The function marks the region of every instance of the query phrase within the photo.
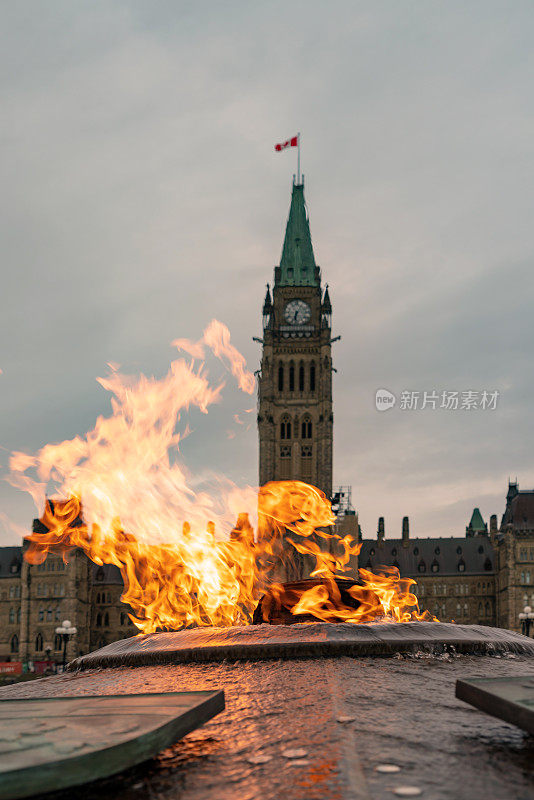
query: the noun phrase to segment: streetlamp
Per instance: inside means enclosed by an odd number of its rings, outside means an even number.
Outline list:
[[[523,612],[519,614],[519,618],[521,622],[522,633],[528,637],[530,634],[530,628],[534,620],[534,613],[532,613],[532,609],[530,605],[525,605]]]
[[[63,671],[65,670],[66,662],[66,653],[67,643],[70,637],[75,635],[77,632],[77,628],[71,624],[70,620],[64,620],[61,626],[60,626],[55,629],[56,634],[61,635],[63,640]]]

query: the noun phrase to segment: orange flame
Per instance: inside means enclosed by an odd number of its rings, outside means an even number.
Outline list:
[[[361,547],[346,536],[342,538],[333,531],[335,520],[329,501],[317,488],[298,481],[271,482],[258,491],[252,487],[241,489],[219,477],[215,494],[202,487],[178,460],[180,441],[189,431],[176,432],[183,411],[195,406],[203,412],[220,399],[223,384],[210,386],[205,365],[195,363],[209,349],[226,364],[243,391],[252,395],[255,383],[242,355],[231,345],[228,328],[212,320],[200,341],[177,340],[173,343],[191,358],[174,360],[163,379],[122,375],[113,363],[109,377],[97,379],[112,395],[112,415],[98,418],[94,428],[84,436],[44,447],[34,456],[12,453],[10,483],[30,493],[38,508],[44,508],[42,533],[31,533],[25,557],[32,564],[44,562],[49,551],[62,553],[66,559],[71,548],[81,548],[96,564],[115,564],[121,571],[125,588],[121,599],[133,609],[132,620],[143,633],[186,626],[248,624],[260,597],[276,578],[280,563],[286,569],[301,557],[310,561],[310,576],[319,582],[296,597],[292,612],[330,621],[366,622],[382,617],[397,621],[422,618],[417,609],[417,598],[408,590],[413,581],[401,579],[392,567],[379,576],[360,569],[360,584],[351,585],[349,592],[357,608],[342,604],[335,578],[346,574]],[[62,499],[53,502],[46,497],[51,487]]]

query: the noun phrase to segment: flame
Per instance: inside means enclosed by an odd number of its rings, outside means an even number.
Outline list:
[[[214,319],[196,343],[182,338],[172,343],[187,356],[172,361],[167,375],[160,379],[123,375],[116,364],[110,364],[110,374],[98,382],[111,393],[111,415],[98,418],[93,429],[83,436],[44,447],[34,455],[13,452],[10,462],[12,485],[30,493],[38,509],[44,508],[41,532],[31,533],[25,557],[32,564],[42,563],[50,552],[61,553],[67,561],[70,549],[79,547],[96,564],[113,564],[119,568],[125,585],[121,600],[130,606],[133,623],[144,633],[196,625],[225,626],[250,623],[259,599],[269,590],[275,603],[282,592],[277,576],[281,563],[286,571],[301,558],[308,559],[315,585],[295,596],[291,612],[296,615],[306,614],[325,621],[369,622],[383,617],[395,621],[426,618],[418,613],[417,598],[408,590],[414,581],[399,578],[398,570],[386,567],[379,576],[361,568],[360,583],[350,585],[351,605],[344,604],[336,579],[348,573],[361,545],[335,533],[331,504],[321,491],[300,481],[271,482],[259,489],[238,487],[221,477],[211,478],[211,488],[199,476],[193,477],[179,460],[179,445],[190,430],[176,431],[184,412],[195,407],[204,413],[221,398],[223,383],[211,385],[204,360],[208,349],[225,364],[244,393],[253,394],[255,383],[242,355],[232,346],[228,329]],[[50,501],[51,490],[60,497]]]

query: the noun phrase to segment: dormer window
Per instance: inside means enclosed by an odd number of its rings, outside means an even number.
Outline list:
[[[426,564],[424,560],[422,559],[421,559],[418,565],[418,571],[419,573],[423,573],[426,572]]]
[[[461,559],[459,560],[457,568],[458,568],[458,572],[464,572],[465,570],[465,563],[463,559]]]

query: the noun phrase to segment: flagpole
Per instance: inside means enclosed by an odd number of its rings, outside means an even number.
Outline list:
[[[297,137],[297,151],[298,149],[297,158],[297,183],[300,184],[300,132],[298,132]]]

